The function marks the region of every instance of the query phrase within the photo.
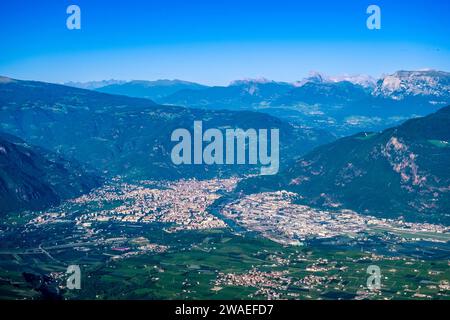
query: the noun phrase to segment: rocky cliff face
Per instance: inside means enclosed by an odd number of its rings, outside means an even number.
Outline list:
[[[448,101],[450,94],[450,73],[439,71],[429,70],[431,71],[399,71],[391,75],[385,77],[379,80],[373,94],[376,96],[390,97],[394,99],[399,100],[412,96],[428,96],[432,99],[437,99],[436,103],[443,100]]]

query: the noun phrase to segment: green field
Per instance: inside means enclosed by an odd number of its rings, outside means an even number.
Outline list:
[[[236,234],[227,229],[206,231],[185,231],[174,233],[167,233],[159,226],[144,228],[100,224],[95,227],[101,230],[108,227],[110,237],[129,235],[118,242],[105,241],[102,236],[75,246],[63,243],[80,241],[67,224],[50,224],[45,232],[23,237],[29,246],[44,243],[48,254],[13,247],[17,239],[11,238],[11,243],[5,242],[0,253],[0,299],[40,299],[40,294],[22,277],[22,271],[48,275],[53,274],[65,299],[266,299],[268,294],[281,299],[450,299],[448,284],[450,277],[448,249],[445,244],[439,254],[429,257],[419,257],[414,246],[409,253],[394,253],[388,245],[385,253],[373,253],[373,249],[347,244],[308,243],[303,246],[284,246],[256,235],[248,234]],[[79,265],[82,271],[82,290],[65,290],[65,269],[72,264]],[[381,291],[371,291],[366,288],[367,268],[372,264],[381,268]],[[252,283],[233,283],[219,282],[229,275],[243,276],[252,272],[263,274],[263,279]],[[136,243],[137,236],[150,242],[167,246],[167,252],[140,252]],[[118,246],[137,254],[129,257],[112,249]],[[60,237],[50,241],[46,235],[51,233]],[[282,276],[275,276],[277,271],[284,272]],[[376,234],[383,234],[383,230],[377,230]],[[433,249],[424,249],[424,254]]]

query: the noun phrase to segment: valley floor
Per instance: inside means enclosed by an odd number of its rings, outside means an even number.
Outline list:
[[[141,181],[137,183],[126,183],[118,179],[88,194],[46,211],[25,213],[5,220],[0,229],[0,299],[37,299],[50,292],[61,298],[74,299],[367,299],[450,299],[450,237],[448,227],[428,224],[416,224],[364,216],[349,210],[333,211],[319,210],[295,204],[295,195],[286,192],[264,193],[244,197],[233,194],[233,189],[239,178],[200,181],[196,180],[182,180],[171,182]],[[81,270],[81,290],[69,290],[66,286],[66,270],[69,265],[79,265]],[[377,265],[381,271],[381,287],[378,291],[367,288],[367,267]],[[24,281],[23,272],[46,277],[35,283]]]

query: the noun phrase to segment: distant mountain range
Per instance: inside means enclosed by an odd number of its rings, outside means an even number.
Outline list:
[[[97,91],[105,93],[114,94],[127,95],[133,97],[137,97],[151,99],[157,101],[176,92],[183,90],[198,90],[208,88],[205,86],[190,82],[178,80],[159,80],[155,81],[132,81],[124,83],[120,83],[112,84],[102,87],[96,89]]]
[[[203,90],[182,90],[162,99],[161,102],[167,104],[218,110],[220,109],[241,110],[263,110],[264,104],[277,100],[288,93],[295,88],[292,84],[280,82],[268,81],[264,80],[248,80],[236,81],[225,87],[216,86],[207,88]]]
[[[68,82],[63,84],[65,85],[82,89],[96,90],[96,91],[105,93],[130,96],[131,97],[144,98],[157,101],[177,92],[183,90],[196,90],[208,88],[208,86],[186,81],[178,80],[169,80],[163,79],[154,81],[136,80],[129,81],[115,80],[94,81],[88,82]]]
[[[427,97],[430,99],[430,103],[440,104],[448,102],[450,95],[450,73],[439,71],[429,70],[427,71],[399,71],[394,74],[379,80],[372,94],[375,96],[379,96],[388,97],[397,100],[402,100],[411,97]]]
[[[83,82],[70,82],[64,83],[64,85],[78,88],[82,89],[86,89],[93,90],[105,87],[111,85],[119,85],[127,83],[125,82],[127,81],[117,80],[112,79],[110,80],[93,81]]]
[[[336,76],[329,76],[325,74],[318,72],[310,72],[309,76],[299,81],[294,82],[294,86],[299,87],[309,82],[318,83],[322,83],[329,82],[327,83],[347,82],[364,87],[365,88],[372,89],[376,87],[377,79],[373,78],[372,76],[359,74],[360,75],[351,75],[347,74]]]
[[[292,167],[276,176],[270,177],[259,177],[244,181],[239,188],[247,193],[269,190],[289,190],[299,194],[301,202],[312,206],[330,208],[347,208],[381,217],[392,218],[403,217],[407,220],[433,222],[439,222],[450,226],[450,105],[426,117],[410,120],[399,126],[391,128],[379,133],[360,133],[317,148],[299,159]]]
[[[0,132],[0,216],[9,212],[43,209],[48,206],[57,204],[62,200],[77,196],[88,192],[101,184],[101,179],[93,172],[72,161],[68,161],[57,155],[41,148],[29,145],[19,138]]]
[[[211,110],[227,109],[232,110],[246,110],[263,112],[300,125],[325,129],[338,136],[344,136],[361,131],[381,130],[390,126],[397,125],[409,118],[429,114],[450,103],[450,73],[441,71],[426,70],[422,71],[400,71],[377,80],[369,76],[361,75],[348,75],[332,77],[318,73],[314,73],[302,80],[294,83],[278,82],[262,79],[253,79],[234,81],[228,86],[209,87],[189,82],[173,80],[119,82],[94,89],[98,91],[152,99],[158,103]]]
[[[359,212],[385,217],[404,217],[409,220],[449,223],[450,192],[450,106],[423,118],[416,118],[384,131],[361,133],[332,142],[334,137],[318,127],[331,128],[332,119],[348,119],[342,115],[354,115],[351,121],[357,122],[360,117],[378,117],[385,120],[403,110],[404,117],[422,112],[429,114],[448,100],[448,73],[433,71],[400,72],[366,86],[314,75],[302,84],[281,83],[262,79],[237,81],[226,87],[210,87],[177,91],[164,99],[183,99],[204,103],[200,109],[158,104],[150,100],[34,81],[22,81],[0,76],[0,130],[21,139],[4,134],[0,144],[2,203],[1,212],[30,208],[40,208],[88,190],[100,182],[98,176],[107,177],[121,176],[127,179],[152,179],[209,178],[256,172],[259,168],[252,166],[176,166],[171,162],[170,153],[173,144],[170,140],[171,133],[178,128],[191,129],[195,120],[202,120],[205,128],[278,128],[280,132],[281,173],[271,177],[259,177],[243,181],[239,188],[246,193],[284,189],[298,193],[300,201],[312,206],[331,208],[349,208]],[[274,113],[291,110],[319,116],[331,122],[304,121],[317,127],[312,128],[292,119],[289,113],[275,117],[269,114],[246,110],[248,105],[259,106],[251,109]],[[189,82],[156,82],[149,87],[197,86]],[[242,105],[238,110],[226,110],[229,105]],[[287,106],[297,100],[296,108]],[[270,101],[264,108],[260,101]],[[209,99],[217,103],[209,106]],[[123,85],[111,84],[115,88]]]
[[[254,166],[237,165],[233,166],[177,166],[172,163],[170,153],[174,144],[170,139],[173,130],[180,128],[192,129],[195,120],[202,120],[204,129],[213,128],[268,128],[278,128],[280,132],[280,160],[282,165],[286,165],[296,157],[323,143],[333,140],[332,136],[324,131],[292,125],[267,114],[244,111],[239,112],[223,110],[205,110],[159,105],[149,100],[118,95],[113,95],[61,85],[30,81],[22,81],[6,78],[0,81],[0,129],[23,139],[32,144],[46,148],[63,156],[87,164],[100,171],[107,177],[120,175],[132,178],[164,179],[198,177],[214,177],[246,172],[259,169]]]
[[[374,82],[372,79],[363,76],[330,78],[316,73],[300,82],[293,84],[265,81],[249,81],[236,83],[226,87],[215,87],[202,90],[184,90],[160,100],[161,103],[212,109],[255,110],[276,116],[294,123],[325,129],[339,136],[344,136],[361,131],[381,130],[387,127],[396,125],[411,117],[427,115],[450,103],[450,73],[438,71],[401,71]]]

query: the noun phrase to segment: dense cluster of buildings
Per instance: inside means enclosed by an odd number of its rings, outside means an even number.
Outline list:
[[[84,209],[76,215],[75,220],[78,224],[86,225],[87,223],[112,221],[134,223],[150,223],[154,222],[167,223],[167,231],[172,232],[183,230],[193,230],[223,228],[227,225],[220,219],[209,213],[207,209],[219,196],[218,191],[231,191],[238,179],[216,179],[200,181],[193,179],[162,183],[158,182],[146,181],[139,184],[112,183],[69,202],[74,206],[81,205]],[[43,223],[62,219],[66,216],[63,209],[60,213],[50,212],[45,213],[35,219],[33,223]]]
[[[259,193],[246,196],[226,205],[222,211],[225,216],[234,220],[246,228],[260,233],[276,242],[293,245],[298,244],[308,238],[331,238],[336,236],[357,234],[378,227],[386,230],[397,231],[403,230],[415,232],[421,232],[444,233],[448,232],[448,228],[438,225],[413,223],[409,223],[397,220],[382,219],[359,214],[350,210],[329,211],[317,209],[295,203],[296,194],[285,191]]]

